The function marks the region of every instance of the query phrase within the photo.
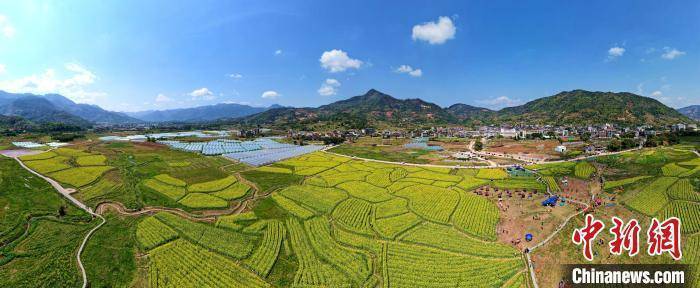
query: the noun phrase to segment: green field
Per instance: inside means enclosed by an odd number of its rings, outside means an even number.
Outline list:
[[[141,220],[135,232],[139,245],[154,260],[149,265],[148,283],[162,285],[176,284],[181,287],[208,285],[198,275],[210,269],[217,271],[220,283],[246,283],[253,286],[259,285],[306,286],[355,287],[372,286],[387,279],[392,283],[403,283],[415,275],[428,276],[428,261],[443,261],[482,271],[483,277],[451,270],[450,277],[442,280],[420,282],[427,287],[453,285],[458,277],[479,283],[504,283],[525,267],[518,250],[494,242],[499,209],[491,202],[457,187],[465,181],[486,183],[473,176],[479,172],[452,174],[450,169],[424,169],[415,167],[405,170],[393,165],[357,161],[321,153],[314,153],[277,164],[275,169],[264,168],[242,173],[259,186],[262,180],[304,174],[305,181],[283,180],[265,187],[273,190],[271,202],[261,201],[253,211],[244,214],[218,217],[215,225],[190,222],[172,214],[162,213]],[[213,181],[196,183],[186,182],[184,195],[178,202],[188,201],[190,197],[213,196],[210,190],[232,188],[231,179],[222,178]],[[497,178],[527,187],[527,179],[509,179],[503,170],[490,170],[481,177]],[[411,275],[396,269],[409,251],[416,257]],[[196,254],[226,264],[234,274],[227,274],[211,267],[208,261],[192,257]],[[192,277],[166,277],[161,274],[176,268],[187,270]],[[171,189],[179,188],[153,178],[153,182]],[[188,261],[204,261],[195,268]],[[208,203],[209,199],[196,199],[196,203]],[[203,252],[207,250],[217,252],[217,256]],[[441,183],[437,185],[420,184],[424,182]],[[363,240],[348,242],[349,238]],[[478,260],[484,257],[492,260]]]
[[[87,202],[114,201],[127,205],[178,208],[178,214],[162,211],[129,216],[106,212],[107,223],[90,238],[82,256],[91,287],[502,287],[532,287],[523,252],[500,238],[497,227],[505,220],[496,200],[479,195],[475,189],[485,187],[514,191],[531,190],[564,192],[568,188],[563,179],[570,176],[589,185],[599,176],[606,179],[602,187],[605,199],[619,192],[619,205],[613,206],[638,219],[680,217],[689,246],[697,246],[696,234],[700,232],[700,195],[696,176],[697,160],[683,151],[647,150],[599,160],[532,165],[537,175],[513,176],[501,168],[458,169],[385,164],[316,152],[255,169],[217,157],[206,157],[135,144],[112,146],[100,144],[88,147],[73,147],[22,158],[27,165],[61,182],[78,188],[77,197]],[[23,170],[15,161],[0,157],[0,184],[9,185],[8,196],[0,198],[2,226],[0,256],[0,283],[7,287],[78,286],[82,280],[74,260],[77,246],[95,222],[62,199],[47,183]],[[578,261],[580,252],[571,244],[558,242],[557,261]],[[515,215],[529,220],[531,212],[526,210]],[[685,251],[693,264],[697,253]],[[635,165],[634,171],[625,170],[626,165]],[[572,233],[568,225],[561,233]]]
[[[595,166],[593,166],[590,162],[586,161],[582,161],[578,163],[577,163],[574,169],[575,171],[574,173],[576,177],[584,179],[587,179],[591,177],[591,176],[596,170]]]
[[[362,158],[372,159],[395,162],[404,162],[409,163],[424,164],[429,162],[428,160],[419,158],[429,152],[426,150],[417,150],[395,151],[389,152],[382,148],[383,147],[341,145],[330,150],[330,152],[351,156],[354,156]]]
[[[50,151],[39,154],[19,157],[31,169],[48,176],[62,183],[75,187],[82,187],[97,181],[104,173],[115,167],[105,165],[107,159],[104,155],[98,154],[91,154],[77,149],[59,148],[54,151]]]
[[[0,245],[0,287],[75,287],[82,283],[74,254],[84,235],[95,224],[85,212],[72,205],[58,194],[48,183],[20,167],[16,161],[0,156],[0,208]]]

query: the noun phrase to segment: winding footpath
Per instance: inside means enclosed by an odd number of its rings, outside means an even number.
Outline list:
[[[570,220],[579,215],[585,212],[590,206],[586,203],[575,200],[567,199],[567,201],[578,204],[584,206],[584,209],[567,217],[564,222],[563,222],[547,237],[544,240],[529,248],[527,253],[525,253],[528,269],[530,273],[530,277],[534,288],[538,288],[537,280],[535,272],[534,267],[530,254],[536,249],[543,246],[556,236],[567,225]],[[550,196],[554,196],[554,195],[547,186],[547,192]],[[540,179],[542,177],[540,174]]]
[[[213,222],[216,220],[215,216],[226,215],[236,213],[240,213],[248,206],[248,202],[253,201],[262,196],[258,195],[258,187],[237,174],[237,178],[242,181],[251,186],[254,190],[253,196],[226,210],[208,211],[202,216],[196,216],[180,209],[156,207],[147,207],[141,210],[128,210],[122,203],[114,202],[104,202],[96,206],[96,211],[94,211],[88,206],[71,195],[76,190],[63,187],[60,183],[33,170],[28,167],[19,159],[19,155],[7,155],[19,163],[21,167],[33,174],[45,180],[58,192],[72,203],[92,216],[101,220],[100,224],[91,229],[83,239],[77,253],[76,258],[83,280],[82,288],[88,288],[88,282],[87,274],[81,259],[81,256],[90,237],[100,228],[106,223],[106,219],[100,214],[110,209],[115,211],[120,214],[130,216],[138,216],[146,214],[154,214],[158,212],[165,211],[176,214],[180,216],[193,221],[208,222]]]
[[[139,210],[131,210],[125,207],[122,203],[116,202],[102,202],[96,206],[96,213],[103,214],[109,210],[111,210],[119,214],[127,216],[133,216],[152,215],[161,212],[168,212],[189,220],[195,222],[213,222],[216,220],[215,216],[226,215],[230,214],[239,207],[237,206],[231,209],[223,210],[215,210],[206,215],[197,215],[191,214],[183,210],[176,208],[154,207],[145,207]]]
[[[50,183],[53,188],[74,204],[94,217],[101,219],[103,221],[88,232],[81,244],[79,248],[76,256],[83,280],[82,288],[87,288],[88,284],[88,281],[85,268],[81,260],[81,256],[87,242],[93,233],[106,223],[106,219],[100,215],[92,211],[92,209],[69,194],[74,190],[65,188],[59,184],[59,183],[52,179],[42,175],[26,166],[18,157],[11,157],[14,159],[26,170]]]
[[[215,221],[217,216],[240,213],[245,210],[250,202],[270,194],[260,195],[260,189],[253,183],[236,173],[236,177],[244,183],[249,185],[254,191],[252,196],[240,202],[235,206],[225,210],[218,210],[206,211],[205,215],[194,215],[180,209],[159,207],[146,207],[140,210],[129,210],[120,202],[104,202],[97,205],[95,211],[71,195],[74,189],[65,188],[55,180],[42,175],[28,167],[19,159],[19,155],[5,155],[16,160],[24,169],[48,182],[54,189],[71,202],[94,217],[99,218],[102,222],[88,232],[78,250],[76,258],[80,269],[83,280],[82,288],[87,288],[88,282],[85,268],[81,260],[82,253],[90,237],[107,222],[101,214],[108,210],[113,210],[120,214],[130,216],[138,216],[146,214],[153,214],[163,211],[173,213],[193,221],[210,222]],[[473,166],[421,164],[388,161],[345,155],[328,151],[335,146],[328,146],[319,151],[333,155],[366,161],[389,164],[422,167],[446,168],[459,169],[477,169],[503,167],[509,167],[513,165],[498,164],[491,160],[486,160],[484,152],[473,150],[474,140],[468,146],[468,150],[486,161],[490,165],[478,166]],[[585,212],[590,206],[586,203],[573,200],[567,200],[586,207],[582,210],[571,215],[555,229],[555,231],[542,241],[531,247],[526,255],[528,268],[533,286],[539,288],[530,254],[536,249],[543,246],[556,236],[573,218]],[[548,161],[539,161],[538,164],[547,163],[558,163],[574,161],[603,156],[618,154],[641,149],[640,147],[628,150],[584,156],[566,160]],[[700,152],[693,150],[692,152],[700,158]],[[553,195],[548,187],[546,193]],[[498,155],[489,155],[498,157]]]

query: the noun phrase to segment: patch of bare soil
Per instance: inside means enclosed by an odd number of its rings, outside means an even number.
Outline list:
[[[0,154],[11,158],[19,157],[27,155],[32,155],[39,154],[44,152],[43,150],[39,150],[21,149],[16,149],[12,150],[0,150]]]
[[[590,263],[582,257],[582,247],[572,243],[571,237],[574,228],[579,228],[583,226],[583,215],[573,218],[566,227],[549,242],[532,253],[531,257],[538,282],[540,287],[556,287],[564,277],[562,265],[569,264],[631,264],[672,263],[671,257],[655,257],[649,256],[644,252],[645,244],[640,242],[640,251],[638,255],[631,257],[625,254],[619,256],[610,254],[608,244],[612,237],[608,230],[612,225],[610,218],[615,215],[626,222],[633,218],[639,220],[644,231],[649,224],[648,218],[636,214],[618,205],[613,206],[601,205],[594,209],[593,214],[595,218],[605,223],[605,228],[598,236],[593,243],[594,260]],[[639,240],[644,241],[642,236]]]
[[[559,159],[559,154],[554,151],[554,148],[559,145],[559,142],[555,140],[536,140],[518,141],[507,139],[502,140],[494,140],[488,144],[487,150],[485,151],[511,155],[520,155],[533,158],[546,159]]]
[[[497,235],[498,241],[514,246],[521,251],[538,243],[553,233],[560,224],[564,222],[567,217],[580,209],[579,205],[569,203],[565,203],[564,206],[546,207],[541,204],[549,195],[541,191],[521,189],[500,189],[484,187],[476,189],[473,193],[486,197],[497,205],[500,211],[500,219],[497,229]],[[531,242],[526,241],[525,236],[528,233],[534,235]]]
[[[571,199],[582,202],[589,202],[591,198],[591,193],[593,185],[594,186],[592,182],[572,177],[564,177],[558,180],[558,184],[562,191],[560,195],[567,199]]]

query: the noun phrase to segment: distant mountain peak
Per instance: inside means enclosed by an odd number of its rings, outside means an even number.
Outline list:
[[[609,123],[631,126],[646,124],[661,125],[677,122],[687,122],[691,120],[654,99],[625,92],[593,92],[580,89],[561,92],[551,96],[540,98],[519,106],[506,108],[496,111],[485,108],[459,103],[443,108],[435,104],[419,99],[398,99],[374,89],[371,89],[364,94],[314,108],[300,108],[276,109],[249,116],[238,120],[239,123],[252,124],[266,124],[305,129],[312,127],[342,128],[387,127],[420,127],[426,125],[446,125],[450,124],[477,125],[507,123],[516,124],[589,125]]]
[[[127,112],[127,115],[144,121],[155,122],[200,122],[211,121],[226,118],[234,118],[243,117],[271,109],[284,107],[276,104],[269,107],[255,107],[247,105],[234,103],[218,103],[218,104],[193,107],[161,110],[152,110],[133,112]]]
[[[59,94],[36,95],[27,93],[19,94],[0,91],[0,113],[7,114],[16,113],[20,113],[15,107],[19,104],[24,105],[19,116],[21,116],[31,121],[48,122],[77,123],[83,126],[88,122],[101,123],[135,123],[140,121],[124,114],[105,110],[96,105],[84,104],[76,103],[69,99]],[[61,114],[55,113],[55,111],[64,112]],[[52,117],[42,116],[43,113]],[[14,112],[8,111],[14,108]],[[30,101],[27,105],[26,101]]]
[[[679,112],[692,119],[699,120],[700,122],[700,105],[692,105],[687,107],[679,108],[678,110]]]
[[[365,95],[376,94],[385,94],[373,88],[370,89],[365,93]]]

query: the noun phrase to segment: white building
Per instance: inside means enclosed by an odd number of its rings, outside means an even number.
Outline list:
[[[562,145],[560,145],[554,148],[556,149],[553,149],[557,152],[562,153],[566,152],[567,149],[566,146]]]

